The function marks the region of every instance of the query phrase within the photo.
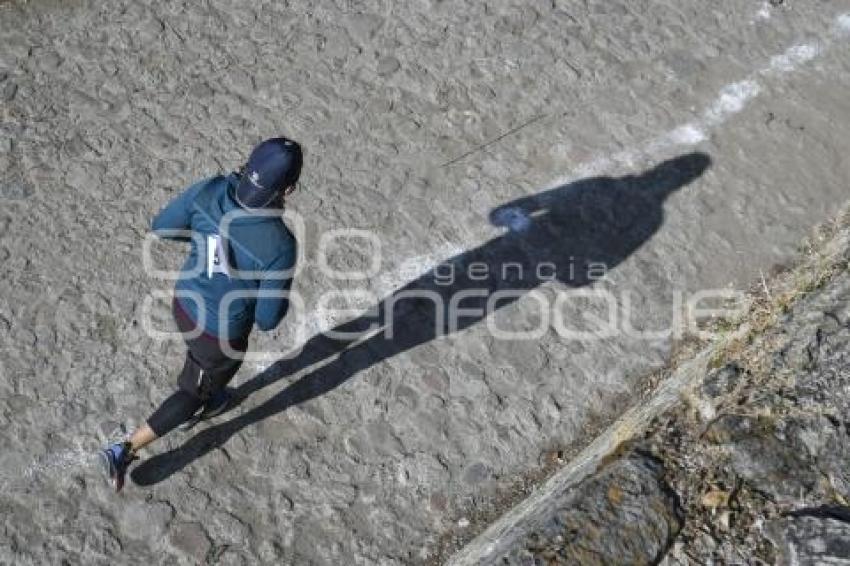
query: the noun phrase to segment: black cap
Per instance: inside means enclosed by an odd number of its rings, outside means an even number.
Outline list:
[[[236,190],[235,196],[240,205],[247,208],[261,208],[270,204],[286,188],[296,183],[300,175],[303,159],[301,148],[295,141],[280,137],[269,139],[259,144],[252,152],[245,167],[241,178]]]

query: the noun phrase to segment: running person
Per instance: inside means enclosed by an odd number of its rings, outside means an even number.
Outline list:
[[[262,330],[273,330],[287,313],[289,302],[285,295],[289,288],[296,256],[296,240],[278,215],[267,211],[283,207],[283,199],[295,190],[302,164],[302,154],[299,144],[285,138],[274,138],[263,142],[255,148],[240,173],[212,177],[191,186],[167,205],[153,220],[151,229],[161,237],[191,242],[191,251],[182,269],[172,305],[174,319],[187,345],[186,359],[178,380],[178,390],[165,400],[142,425],[124,441],[113,444],[100,452],[106,474],[117,490],[121,490],[129,466],[140,449],[185,423],[215,416],[227,409],[230,398],[226,385],[239,369],[248,344],[248,337],[255,323]]]

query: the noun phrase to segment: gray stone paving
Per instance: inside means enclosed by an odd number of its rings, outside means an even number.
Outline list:
[[[482,320],[446,337],[423,336],[411,316],[405,347],[375,344],[335,359],[320,339],[300,358],[322,366],[273,364],[256,391],[229,415],[189,435],[176,434],[145,454],[144,486],[130,485],[118,499],[99,483],[88,456],[121,424],[134,426],[172,389],[183,346],[150,338],[141,324],[144,299],[171,284],[144,274],[141,249],[150,218],[173,194],[201,176],[235,168],[256,140],[282,132],[302,142],[307,152],[304,187],[292,204],[306,218],[305,269],[296,284],[310,310],[328,289],[371,289],[376,300],[410,284],[427,284],[429,268],[446,259],[462,265],[478,252],[523,262],[553,256],[565,266],[564,252],[588,240],[615,265],[607,281],[593,285],[633,299],[637,329],[658,329],[670,320],[675,293],[730,285],[740,289],[792,255],[798,238],[847,198],[850,57],[836,18],[850,10],[848,1],[786,2],[763,15],[760,2],[636,1],[454,3],[328,2],[79,2],[0,2],[0,374],[0,506],[3,510],[0,563],[196,563],[399,564],[427,559],[441,533],[537,463],[544,449],[580,442],[589,419],[610,420],[627,402],[639,376],[665,362],[671,340],[618,337],[592,342],[563,341],[551,328],[539,341],[496,341]],[[365,283],[329,279],[315,265],[318,236],[340,227],[373,230],[381,236],[382,271]],[[576,182],[557,192],[548,229],[571,243],[510,241],[487,217],[498,206],[555,187]],[[711,157],[711,167],[665,200],[612,212],[611,192],[648,187],[647,171],[695,150]],[[759,95],[716,120],[707,118],[724,88],[746,79],[758,82]],[[539,314],[527,297],[493,315],[501,327],[526,328]],[[274,332],[253,338],[256,349],[291,348],[294,318]],[[772,73],[771,58],[801,44],[817,52]],[[536,283],[546,298],[585,282],[563,276],[560,283]],[[704,141],[666,134],[689,122],[704,126]],[[154,254],[166,265],[177,266],[182,249],[173,245]],[[245,388],[260,368],[246,364],[237,381]],[[354,249],[343,251],[350,266],[368,261]],[[635,246],[618,249],[623,232]],[[334,324],[311,316],[316,328]]]

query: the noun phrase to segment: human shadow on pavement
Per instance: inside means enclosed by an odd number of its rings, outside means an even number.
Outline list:
[[[568,287],[584,287],[594,282],[594,265],[610,271],[650,239],[662,224],[666,197],[700,177],[712,163],[708,155],[696,152],[668,160],[638,176],[588,178],[507,203],[490,212],[490,222],[507,232],[444,262],[379,301],[371,311],[333,329],[335,333],[367,333],[356,339],[331,338],[327,333],[313,336],[295,358],[280,360],[235,391],[240,401],[254,392],[296,372],[327,360],[327,362],[288,386],[267,401],[223,423],[199,431],[181,447],[150,458],[134,469],[130,477],[141,486],[160,482],[198,458],[223,445],[229,438],[244,428],[328,392],[365,369],[447,333],[459,331],[483,320],[496,310],[509,305],[548,280],[556,279]],[[488,300],[498,293],[499,299],[488,304]],[[454,296],[457,308],[450,308]]]

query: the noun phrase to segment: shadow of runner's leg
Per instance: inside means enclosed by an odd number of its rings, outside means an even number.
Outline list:
[[[181,447],[155,456],[140,463],[131,473],[132,480],[137,484],[143,486],[153,485],[164,480],[193,462],[225,444],[232,436],[244,428],[280,413],[291,407],[316,398],[329,392],[360,372],[413,346],[426,342],[433,337],[434,330],[413,323],[408,328],[419,329],[419,332],[411,332],[392,340],[385,340],[381,334],[343,352],[335,359],[287,387],[266,402],[226,422],[206,429],[196,434]]]
[[[375,329],[380,327],[376,317],[365,315],[339,325],[329,332],[315,335],[306,342],[296,357],[279,360],[255,377],[239,386],[235,391],[234,407],[239,404],[252,394],[282,379],[312,366],[322,361],[327,360],[349,348],[354,347],[358,341],[357,335],[363,335]],[[343,338],[339,336],[343,334],[350,334],[351,338]]]

